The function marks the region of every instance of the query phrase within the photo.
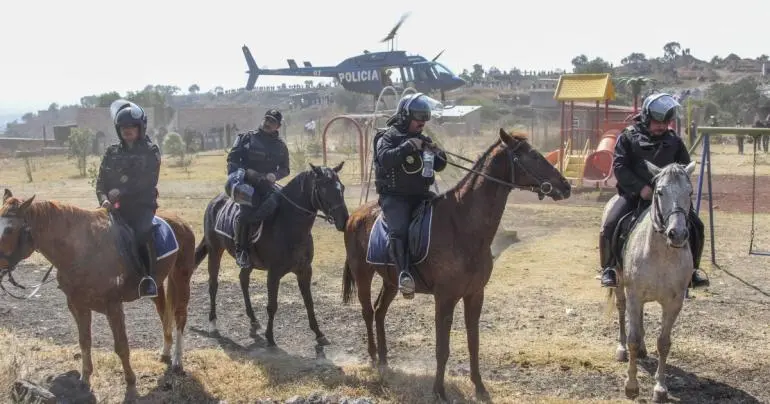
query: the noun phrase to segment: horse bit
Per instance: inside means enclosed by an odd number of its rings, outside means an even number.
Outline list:
[[[32,291],[25,297],[15,295],[7,290],[4,286],[4,282],[6,275],[9,281],[14,287],[25,290],[28,288],[16,282],[12,274],[16,266],[22,259],[22,244],[27,241],[31,243],[32,239],[29,226],[26,222],[24,222],[21,231],[17,244],[13,252],[10,255],[0,251],[0,259],[5,260],[8,264],[8,268],[0,269],[0,289],[4,291],[7,295],[19,300],[27,300],[36,294],[42,286],[52,281],[54,279],[48,279],[54,267],[52,263],[40,283],[34,286]]]
[[[292,200],[282,192],[283,188],[279,184],[275,184],[276,192],[287,201],[296,208],[310,215],[323,219],[328,223],[334,225],[335,221],[331,214],[338,209],[344,207],[344,203],[339,204],[327,209],[324,208],[324,204],[319,195],[316,183],[317,179],[313,179],[313,188],[311,192],[311,208],[315,209],[315,212],[301,206]],[[320,214],[316,212],[320,210],[326,214]]]

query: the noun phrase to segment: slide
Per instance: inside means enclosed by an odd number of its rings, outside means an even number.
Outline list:
[[[612,167],[614,150],[618,135],[622,131],[619,129],[613,129],[604,133],[599,143],[595,152],[589,154],[586,158],[583,176],[583,180],[602,181],[608,179],[612,174]],[[558,151],[556,153],[558,157]]]

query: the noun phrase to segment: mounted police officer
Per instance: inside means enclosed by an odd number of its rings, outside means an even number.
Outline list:
[[[133,231],[136,242],[145,265],[145,274],[140,281],[139,290],[140,297],[157,297],[157,285],[155,280],[157,256],[153,228],[153,220],[158,206],[157,201],[158,193],[157,189],[161,160],[160,150],[147,135],[147,116],[144,110],[134,103],[124,100],[119,100],[112,103],[111,110],[119,143],[109,146],[105,152],[100,167],[96,184],[96,193],[100,206],[109,209],[118,214]]]
[[[685,145],[673,130],[669,129],[669,125],[676,117],[679,104],[671,95],[663,93],[649,95],[643,102],[641,113],[634,118],[634,124],[626,128],[618,137],[615,149],[613,166],[619,197],[608,214],[600,235],[600,257],[602,269],[601,284],[605,287],[617,287],[616,261],[611,246],[614,231],[621,218],[641,205],[648,206],[653,194],[652,176],[646,168],[644,161],[649,161],[660,168],[673,163],[686,164],[690,163],[690,157]],[[705,286],[710,283],[699,274],[699,264],[703,248],[704,236],[704,225],[692,209],[689,213],[690,225],[689,242],[694,262],[694,270],[692,278],[693,287]]]
[[[376,179],[376,189],[379,196],[379,203],[389,230],[389,254],[399,271],[399,288],[406,298],[414,297],[415,282],[411,272],[408,244],[408,232],[413,210],[422,202],[433,197],[429,189],[435,181],[432,171],[442,171],[446,165],[446,154],[435,145],[430,138],[422,134],[425,123],[431,119],[432,109],[431,99],[423,94],[419,93],[403,97],[399,102],[396,114],[387,121],[388,129],[376,135],[374,141],[375,154],[374,159]]]
[[[236,252],[236,260],[241,269],[250,269],[252,265],[249,256],[249,229],[252,224],[258,224],[272,215],[278,206],[278,196],[273,191],[273,183],[289,175],[289,154],[287,146],[279,136],[279,131],[283,118],[281,112],[275,109],[270,109],[266,113],[259,129],[238,135],[227,157],[227,165],[228,179],[225,192],[241,207],[235,232]]]

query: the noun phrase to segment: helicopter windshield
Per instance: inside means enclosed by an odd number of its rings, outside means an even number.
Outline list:
[[[450,70],[441,64],[437,62],[434,62],[434,67],[439,75],[447,75],[452,76],[453,74]]]

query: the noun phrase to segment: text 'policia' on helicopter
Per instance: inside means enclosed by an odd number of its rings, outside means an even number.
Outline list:
[[[372,52],[366,51],[362,54],[348,58],[335,66],[316,67],[306,60],[300,68],[294,59],[287,59],[289,68],[277,69],[259,69],[248,47],[244,45],[242,49],[248,68],[247,90],[253,90],[259,75],[326,77],[337,79],[346,90],[358,93],[368,94],[377,97],[385,86],[392,86],[398,91],[403,91],[406,86],[414,87],[417,91],[425,93],[440,92],[442,103],[445,98],[444,93],[464,86],[466,82],[436,60],[445,51],[441,50],[431,61],[420,55],[408,55],[403,51],[394,50],[394,42],[397,31],[409,14],[405,14],[381,42],[390,42],[390,50],[383,52]],[[400,80],[395,80],[391,76],[399,76]]]

